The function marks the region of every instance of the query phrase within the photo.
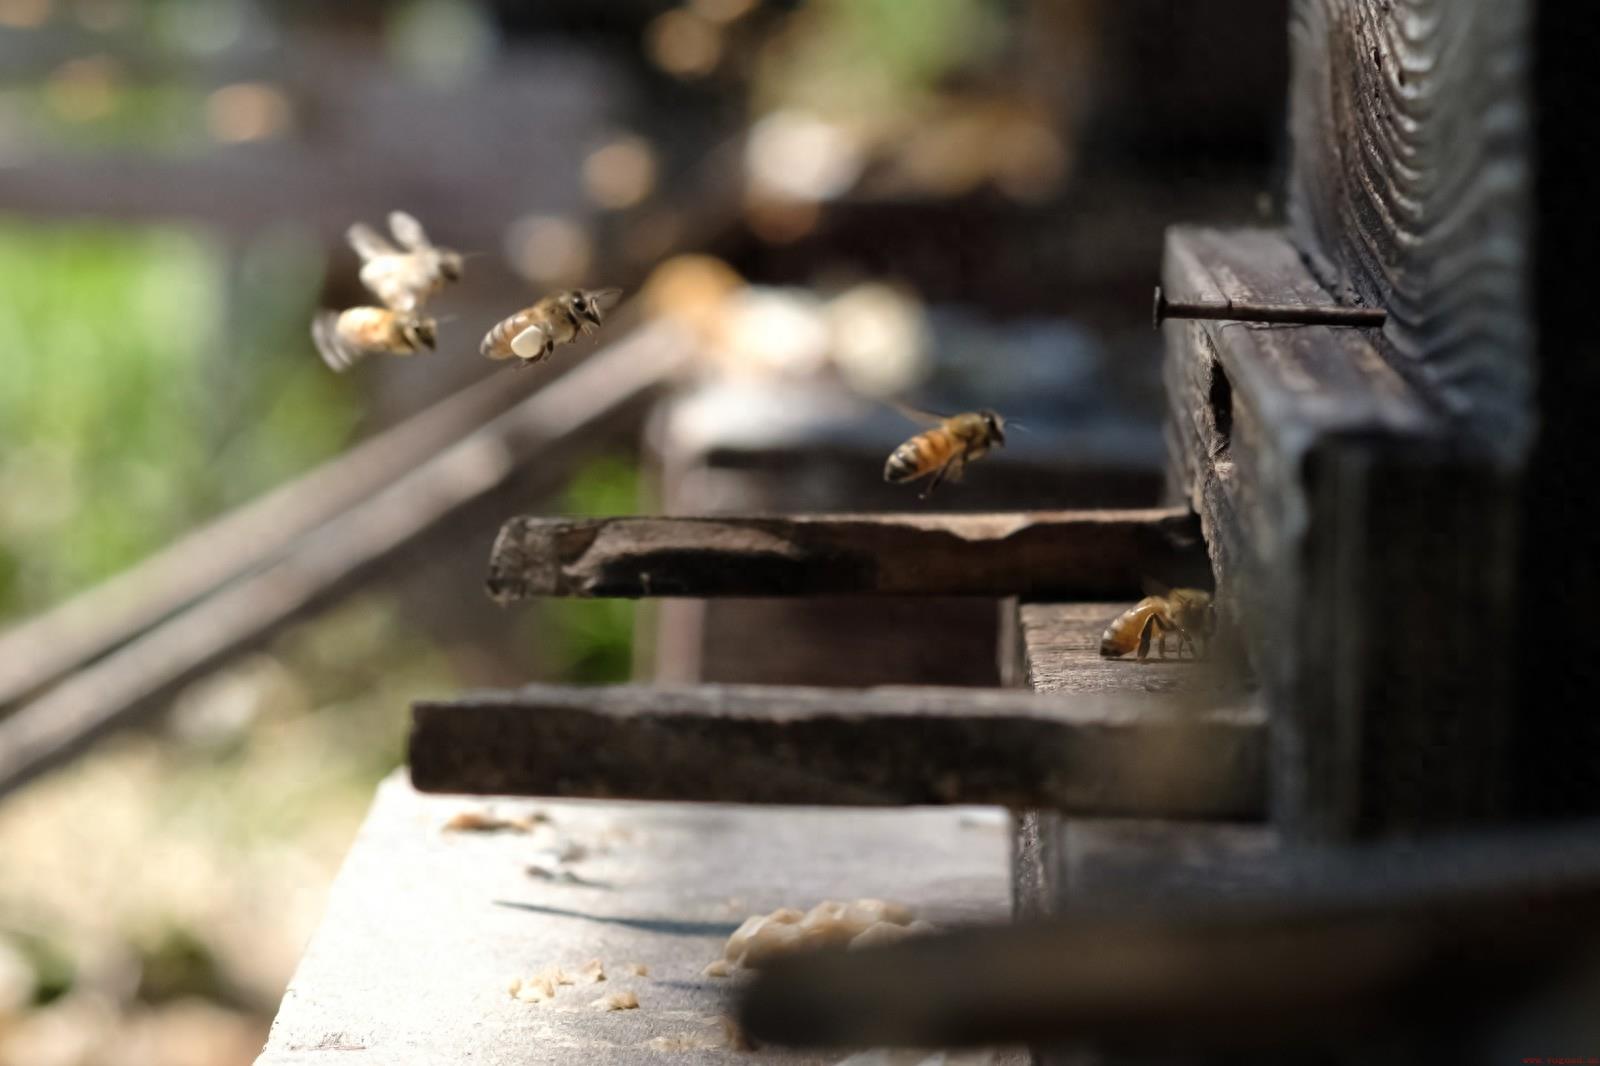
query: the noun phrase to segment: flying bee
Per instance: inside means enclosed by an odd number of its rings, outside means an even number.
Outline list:
[[[382,307],[358,306],[341,312],[321,310],[312,321],[312,337],[324,363],[337,372],[343,372],[367,355],[384,354],[407,356],[434,349],[436,341],[436,323],[433,318]]]
[[[988,409],[946,417],[901,408],[902,412],[915,420],[931,423],[934,427],[911,438],[895,449],[886,462],[883,476],[886,481],[896,483],[912,481],[933,474],[932,479],[918,497],[925,500],[944,480],[959,481],[967,463],[981,457],[993,447],[1005,445],[1005,419],[995,411]]]
[[[1137,649],[1137,657],[1142,660],[1148,656],[1152,635],[1157,636],[1160,657],[1167,658],[1167,632],[1176,632],[1178,658],[1182,657],[1184,646],[1188,646],[1193,657],[1200,658],[1195,641],[1198,636],[1209,654],[1210,637],[1215,629],[1215,613],[1212,594],[1203,590],[1183,588],[1164,590],[1148,596],[1113,620],[1105,629],[1101,637],[1100,654],[1106,657],[1119,657]]]
[[[347,240],[363,261],[359,279],[385,306],[398,311],[418,311],[427,298],[438,292],[448,282],[458,281],[462,276],[464,256],[456,251],[433,246],[417,219],[403,211],[393,211],[388,218],[390,229],[400,247],[396,247],[366,224],[357,222],[347,230]]]
[[[525,367],[547,358],[558,345],[565,344],[591,332],[602,324],[603,313],[615,304],[621,293],[620,289],[609,288],[597,290],[571,289],[549,296],[497,323],[485,336],[480,346],[481,353],[490,359],[503,360],[517,357]]]

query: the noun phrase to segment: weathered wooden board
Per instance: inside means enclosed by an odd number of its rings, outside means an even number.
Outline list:
[[[1513,544],[1507,473],[1454,441],[1442,409],[1383,358],[1366,330],[1168,322],[1166,373],[1175,464],[1204,528],[1224,615],[1239,621],[1274,721],[1274,813],[1291,833],[1319,836],[1392,831],[1493,816],[1504,811],[1508,728],[1508,567]],[[1170,233],[1163,278],[1170,293],[1199,297],[1324,302],[1328,296],[1280,232],[1179,229]]]
[[[753,985],[740,1013],[752,1034],[809,1046],[872,1042],[934,1045],[1006,1040],[1094,1042],[1097,1062],[1107,1050],[1160,1054],[1160,1061],[1343,1062],[1405,1061],[1440,1045],[1458,1049],[1461,1061],[1492,1063],[1522,1040],[1593,1040],[1592,983],[1600,976],[1600,853],[1593,821],[1530,834],[1493,834],[1366,847],[1288,851],[1257,867],[1254,887],[1224,895],[1204,889],[1154,905],[1141,898],[1101,901],[1055,920],[992,930],[969,930],[867,951],[822,953],[776,964]],[[1537,1011],[1526,1004],[1547,995]]]
[[[983,374],[984,389],[1033,382],[985,400],[1021,417],[1027,425],[962,481],[928,501],[915,500],[916,488],[883,482],[883,458],[916,428],[900,413],[857,397],[837,383],[745,378],[702,382],[675,392],[650,421],[649,461],[658,472],[659,513],[697,516],[920,511],[927,505],[961,513],[1149,507],[1158,502],[1166,453],[1153,426],[1126,413],[1130,402],[1114,388],[1048,385],[1050,364],[1042,352]],[[659,681],[830,685],[852,687],[890,684],[995,685],[996,603],[972,597],[878,596],[674,599],[645,604],[638,633],[649,667],[641,672]],[[1050,350],[1050,357],[1070,366],[1089,352]],[[1020,391],[1036,399],[1036,406],[1013,409],[1009,399]],[[1082,405],[1051,413],[1057,402]]]
[[[334,886],[325,919],[309,945],[288,990],[258,1066],[325,1066],[330,1062],[390,1066],[684,1063],[834,1063],[840,1054],[735,1051],[724,1044],[722,1024],[736,983],[702,976],[730,933],[746,916],[831,899],[871,897],[900,900],[943,927],[1002,921],[1006,916],[1005,820],[996,810],[968,809],[874,812],[494,800],[494,810],[506,815],[544,814],[550,821],[533,834],[441,832],[450,816],[483,800],[417,794],[397,775],[384,784]],[[574,971],[595,957],[603,962],[610,979],[596,987],[563,987],[555,1001],[537,1005],[514,1000],[507,980],[558,965]],[[527,868],[572,847],[582,854],[563,866],[576,880],[530,876]],[[639,1009],[600,1013],[587,1005],[609,990],[634,990]],[[629,961],[649,967],[645,978],[622,973]]]
[[[952,688],[821,689],[786,686],[538,686],[414,704],[409,756],[413,783],[423,790],[582,797],[836,805],[978,803],[1051,808],[1109,816],[1260,817],[1263,812],[1266,741],[1263,718],[1249,707],[1183,702],[1147,692],[1052,698],[1010,691]]]
[[[1294,237],[1323,283],[1341,300],[1387,308],[1390,322],[1375,342],[1379,353],[1471,429],[1474,442],[1508,460],[1522,456],[1532,431],[1532,331],[1527,308],[1532,254],[1529,76],[1532,0],[1296,0],[1291,14],[1292,76],[1289,110],[1292,149],[1288,207]]]
[[[375,495],[347,509],[294,544],[292,550],[155,627],[0,720],[0,794],[66,760],[112,730],[131,723],[222,660],[264,639],[386,565],[394,564],[426,535],[477,527],[510,507],[501,493],[521,495],[542,479],[545,492],[554,487],[551,474],[568,467],[556,461],[547,469],[528,461],[551,459],[554,449],[584,449],[586,435],[604,433],[619,420],[637,418],[643,405],[677,374],[689,352],[676,330],[652,326],[615,345],[430,458]]]
[[[951,514],[806,515],[777,517],[629,517],[588,519],[516,518],[506,524],[492,551],[488,587],[492,596],[507,601],[534,596],[639,597],[643,596],[958,595],[1001,597],[1012,595],[1090,596],[1123,593],[1147,577],[1178,583],[1200,563],[1200,546],[1192,517],[1180,509],[1123,511],[1031,512],[973,515]]]
[[[1105,898],[1154,899],[1197,886],[1216,888],[1242,877],[1240,867],[1275,850],[1276,834],[1269,826],[1239,821],[1178,822],[1155,819],[1096,819],[1037,809],[1016,812],[1013,851],[1014,906],[1019,916],[1042,917],[1086,901]],[[1103,627],[1129,603],[1026,604],[1016,610],[1014,646],[1020,661],[1014,683],[1038,693],[1066,697],[1150,693],[1176,707],[1248,704],[1254,697],[1230,663],[1165,660],[1105,659],[1097,653]]]

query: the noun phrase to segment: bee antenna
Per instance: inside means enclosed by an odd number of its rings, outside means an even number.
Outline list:
[[[431,316],[436,325],[443,325],[455,321],[459,316],[455,314],[449,314],[451,315]]]
[[[490,253],[479,250],[477,251],[467,251],[458,253],[463,260],[469,260],[483,257]]]
[[[1032,431],[1030,427],[1024,423],[1008,419],[1005,422],[1005,428],[1008,430],[1016,429],[1031,433]]]

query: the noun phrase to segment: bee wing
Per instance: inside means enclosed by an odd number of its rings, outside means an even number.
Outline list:
[[[1141,580],[1141,588],[1146,596],[1165,597],[1172,591],[1171,587],[1156,579],[1145,575]]]
[[[549,334],[542,325],[535,324],[526,328],[513,337],[510,343],[511,350],[519,357],[526,360],[537,359],[544,354],[549,342]]]
[[[319,354],[327,366],[335,372],[341,373],[350,368],[364,353],[345,344],[339,336],[337,326],[339,315],[334,311],[321,311],[313,318],[311,331],[313,340]]]
[[[398,242],[406,249],[413,252],[428,249],[431,245],[420,222],[407,212],[397,210],[390,213],[388,220],[391,231]]]
[[[346,236],[350,245],[364,261],[383,256],[390,256],[398,254],[398,250],[369,226],[364,223],[354,223],[347,231]]]
[[[918,423],[933,426],[942,425],[949,417],[915,408],[897,401],[888,401],[892,407],[909,420]]]

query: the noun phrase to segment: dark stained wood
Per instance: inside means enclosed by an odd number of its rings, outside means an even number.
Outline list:
[[[1530,998],[1559,990],[1536,1016],[1539,1029],[1569,1036],[1592,1031],[1591,997],[1600,915],[1600,874],[1593,823],[1519,839],[1498,835],[1344,851],[1287,853],[1260,867],[1255,888],[1225,899],[1205,890],[1158,905],[1104,902],[1057,921],[951,933],[882,948],[781,960],[757,977],[739,1015],[753,1036],[804,1046],[883,1044],[942,1046],[1015,1040],[1094,1042],[1099,1050],[1183,1053],[1256,1052],[1262,1062],[1390,1062],[1399,1048],[1460,1047],[1464,1061],[1494,1061],[1479,1053]]]
[[[279,559],[182,611],[0,720],[0,795],[65,761],[110,731],[134,723],[188,683],[233,654],[264,640],[287,624],[399,562],[428,535],[460,536],[538,491],[553,490],[571,461],[620,421],[637,422],[645,405],[683,366],[690,352],[680,335],[666,326],[650,327],[603,351],[471,434],[421,463],[377,494],[350,507],[305,537]]]
[[[1014,907],[1019,917],[1037,918],[1056,914],[1093,898],[1155,899],[1192,886],[1218,887],[1238,880],[1240,867],[1274,851],[1277,836],[1269,826],[1251,823],[1075,818],[1051,810],[1025,810],[1016,813],[1013,852]],[[1126,601],[1101,603],[1027,604],[1015,610],[1017,684],[1039,693],[1068,696],[1150,693],[1181,706],[1246,703],[1253,698],[1245,681],[1225,662],[1111,660],[1098,655],[1099,639],[1104,626],[1130,604]]]
[[[1531,192],[1529,74],[1531,0],[1297,0],[1292,9],[1291,159],[1289,211],[1293,234],[1318,276],[1339,300],[1386,308],[1391,318],[1376,347],[1393,366],[1441,402],[1483,448],[1511,461],[1525,453],[1532,427],[1532,333],[1528,312],[1532,235],[1528,206]]]
[[[353,220],[378,216],[401,204],[463,248],[496,248],[508,223],[531,209],[560,214],[582,209],[584,200],[579,169],[550,166],[547,143],[576,144],[598,135],[630,108],[628,77],[588,49],[548,45],[448,86],[398,76],[384,51],[332,35],[302,36],[291,31],[275,38],[276,54],[243,56],[187,71],[194,83],[263,80],[285,93],[294,111],[294,128],[284,137],[254,144],[214,145],[208,152],[163,154],[122,148],[96,154],[93,167],[71,153],[41,146],[18,164],[0,170],[0,199],[14,212],[57,217],[80,215],[128,220],[186,220],[226,231],[254,233],[288,222],[336,239]],[[68,51],[120,47],[99,36],[62,41]],[[146,57],[162,79],[171,79],[176,64],[172,53]],[[537,127],[550,141],[523,135]],[[29,62],[33,48],[25,47],[18,62]]]
[[[1143,576],[1167,580],[1194,569],[1199,547],[1190,515],[1174,510],[963,514],[820,515],[704,518],[636,517],[589,519],[516,518],[505,525],[492,553],[488,589],[502,602],[534,596],[756,596],[909,594],[941,596],[1106,595],[1137,588]]]
[[[534,834],[445,832],[441,828],[455,813],[484,806],[477,797],[418,795],[398,774],[384,782],[331,890],[327,910],[294,973],[257,1066],[530,1066],[535,1063],[640,1066],[727,1062],[761,1066],[832,1066],[838,1053],[733,1050],[725,1042],[722,1017],[731,1013],[734,982],[702,975],[731,933],[747,916],[834,899],[881,898],[901,901],[940,926],[1003,921],[1006,913],[1005,826],[995,812],[951,809],[861,811],[491,800],[497,813],[547,817]],[[556,966],[575,972],[598,957],[609,979],[599,986],[566,986],[551,1003],[522,1003],[508,995],[508,981]],[[564,864],[576,881],[529,876],[530,861],[571,849],[583,855]],[[635,992],[638,1009],[600,1013],[588,1004],[615,989]],[[648,976],[627,973],[631,961],[648,967]]]
[[[977,803],[1060,809],[1109,816],[1260,817],[1263,811],[1264,721],[1256,711],[1235,706],[1188,705],[1151,693],[1052,698],[999,690],[921,688],[833,689],[773,686],[585,687],[540,686],[414,704],[409,754],[413,782],[423,790],[558,796],[834,805]]]
[[[1173,461],[1205,532],[1224,616],[1238,622],[1275,725],[1273,806],[1288,832],[1313,836],[1395,831],[1504,813],[1508,767],[1508,569],[1513,545],[1507,472],[1458,444],[1437,404],[1383,358],[1366,330],[1189,322],[1165,325]],[[1170,234],[1163,279],[1170,293],[1203,299],[1325,302],[1328,296],[1281,233],[1179,229]]]
[[[774,381],[705,382],[676,393],[651,420],[649,459],[659,473],[658,507],[661,514],[702,516],[923,510],[914,490],[882,481],[883,458],[915,428],[900,413],[880,405],[869,406],[841,386]],[[648,600],[641,613],[642,676],[670,682],[783,683],[861,687],[887,684],[994,685],[995,602],[974,597],[882,596],[814,597]],[[941,512],[1134,508],[1156,504],[1166,455],[1153,426],[1126,413],[1129,402],[1119,390],[1100,386],[1086,399],[1082,384],[1052,386],[1062,400],[1082,400],[1068,415],[1053,415],[1037,370],[1048,361],[1042,356],[985,374],[985,387],[1004,390],[987,401],[1011,411],[1011,393],[1036,397],[1035,407],[1014,411],[1027,425],[964,480],[930,501]]]

